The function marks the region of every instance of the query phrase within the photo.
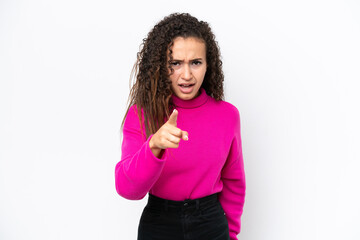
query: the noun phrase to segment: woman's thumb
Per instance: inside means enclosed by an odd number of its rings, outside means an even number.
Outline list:
[[[188,136],[188,132],[186,131],[182,131],[182,139],[187,141],[189,139]]]

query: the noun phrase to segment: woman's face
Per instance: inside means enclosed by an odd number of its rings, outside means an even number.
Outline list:
[[[173,59],[171,65],[174,71],[170,76],[172,83],[171,87],[175,95],[180,98],[184,100],[189,100],[199,95],[199,90],[203,82],[207,67],[206,58],[206,47],[204,42],[200,39],[192,37],[185,38],[181,37],[174,38],[174,43],[172,47],[172,55]],[[186,86],[191,85],[188,87]],[[169,61],[169,55],[168,58]],[[169,71],[170,74],[170,68]]]

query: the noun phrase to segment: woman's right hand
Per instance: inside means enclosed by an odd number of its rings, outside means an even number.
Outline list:
[[[158,130],[152,137],[150,140],[149,145],[151,149],[155,155],[159,155],[161,150],[161,149],[172,148],[178,148],[180,140],[182,139],[187,141],[188,139],[188,132],[182,130],[178,128],[177,127],[177,122],[178,110],[174,109],[167,122],[162,125]]]

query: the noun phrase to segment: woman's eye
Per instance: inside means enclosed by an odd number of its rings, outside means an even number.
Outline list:
[[[196,65],[200,65],[202,63],[199,61],[193,61],[193,64]]]
[[[172,62],[171,65],[173,66],[177,66],[181,63],[177,62]]]

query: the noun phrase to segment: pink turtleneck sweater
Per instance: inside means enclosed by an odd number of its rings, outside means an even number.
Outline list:
[[[178,148],[167,148],[158,159],[152,152],[149,146],[149,142],[153,134],[146,139],[144,120],[143,121],[143,131],[141,133],[139,119],[136,113],[136,105],[131,106],[124,122],[121,159],[115,166],[115,182],[117,193],[126,199],[137,200],[144,198],[148,192],[159,197],[171,200],[182,201],[186,199],[195,199],[219,192],[219,200],[225,212],[229,226],[230,239],[235,240],[237,235],[240,231],[241,225],[240,219],[242,214],[245,198],[245,177],[240,130],[240,117],[238,109],[233,105],[225,101],[217,101],[206,93],[204,89],[200,87],[200,95],[190,100],[183,100],[173,94],[172,98],[178,112],[177,127],[188,132],[189,141],[181,140]]]

